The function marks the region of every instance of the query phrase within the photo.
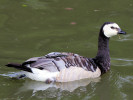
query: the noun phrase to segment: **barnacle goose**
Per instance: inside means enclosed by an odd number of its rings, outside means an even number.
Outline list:
[[[20,70],[23,70],[25,75],[29,78],[33,80],[39,81],[43,81],[47,83],[56,82],[66,82],[78,80],[88,78],[94,78],[98,77],[103,74],[110,70],[110,62],[109,45],[109,41],[110,37],[114,36],[118,34],[126,34],[126,32],[122,31],[119,26],[115,23],[109,22],[105,22],[102,26],[99,33],[98,44],[98,51],[96,57],[92,58],[89,58],[81,56],[77,54],[72,53],[60,52],[53,52],[41,57],[34,57],[27,60],[21,64],[11,63],[10,63],[5,66],[12,67],[13,67]]]

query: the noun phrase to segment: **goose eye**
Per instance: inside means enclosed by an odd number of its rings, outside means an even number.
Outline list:
[[[115,29],[115,27],[111,26],[111,29]]]

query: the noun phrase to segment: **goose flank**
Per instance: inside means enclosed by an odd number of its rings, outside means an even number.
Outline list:
[[[109,45],[109,41],[110,37],[114,36],[118,34],[126,34],[126,32],[122,31],[119,26],[115,23],[109,22],[105,22],[102,26],[99,33],[98,42],[98,51],[96,57],[92,58],[89,58],[81,56],[77,54],[64,52],[52,52],[44,56],[40,57],[34,57],[27,60],[21,64],[11,63],[10,63],[5,66],[12,67],[13,67],[20,70],[24,70],[22,74],[24,74],[29,78],[33,80],[39,81],[43,81],[48,83],[55,82],[65,82],[78,80],[88,78],[95,78],[100,76],[110,70],[110,60]]]

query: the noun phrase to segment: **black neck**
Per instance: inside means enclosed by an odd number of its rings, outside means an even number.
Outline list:
[[[100,69],[101,69],[102,73],[102,74],[106,72],[110,69],[110,61],[109,46],[109,38],[106,37],[103,33],[102,29],[101,29],[99,34],[98,45],[98,50],[97,55],[94,59],[95,62]]]

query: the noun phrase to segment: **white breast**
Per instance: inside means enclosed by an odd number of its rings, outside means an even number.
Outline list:
[[[36,68],[32,68],[32,72],[34,73],[25,72],[26,76],[33,80],[39,81],[43,81],[44,82],[48,80],[52,81],[61,82],[66,82],[78,80],[89,78],[95,78],[100,76],[101,74],[101,72],[99,68],[97,67],[96,71],[92,72],[93,71],[87,71],[80,67],[72,66],[68,68],[66,68],[64,69],[59,72],[51,72],[47,70],[41,70]]]
[[[99,68],[97,67],[96,71],[95,72],[89,71],[87,71],[80,67],[69,67],[71,68],[66,68],[63,70],[58,74],[57,73],[56,81],[59,82],[65,82],[79,80],[87,78],[95,78],[100,76],[101,74],[101,72]]]

